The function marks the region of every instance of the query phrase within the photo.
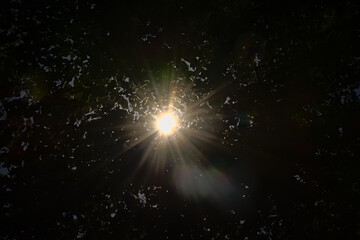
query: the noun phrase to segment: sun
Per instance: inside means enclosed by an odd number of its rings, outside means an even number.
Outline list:
[[[173,130],[176,125],[175,117],[170,113],[169,113],[160,117],[157,121],[157,125],[161,133],[167,135],[173,132]]]

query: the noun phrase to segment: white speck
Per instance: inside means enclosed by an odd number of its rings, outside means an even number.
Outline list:
[[[129,96],[128,98],[127,96],[123,94],[124,95],[120,95],[127,101],[128,105],[128,107],[127,111],[130,112],[132,112],[133,108],[130,102]]]
[[[294,175],[294,177],[298,182],[305,183],[305,181],[298,175]]]
[[[140,203],[142,203],[144,206],[147,202],[147,199],[145,195],[145,193],[141,193],[140,190],[137,195],[133,195],[135,199],[139,199]]]
[[[141,203],[146,204],[147,199],[146,198],[145,194],[144,193],[140,193],[139,191],[138,196],[138,197]]]
[[[56,87],[60,86],[62,82],[59,78],[58,80],[55,80]]]
[[[95,110],[91,110],[93,111],[90,111],[84,115],[86,116],[90,115],[95,114]]]
[[[75,78],[73,77],[71,81],[69,83],[70,86],[73,87],[74,87],[74,82]]]
[[[69,55],[67,56],[62,56],[62,59],[65,59],[69,61],[71,60],[71,56]]]
[[[79,239],[83,238],[85,234],[86,233],[83,233],[79,231],[77,234],[76,238]]]
[[[20,96],[17,97],[15,96],[9,98],[5,98],[5,99],[7,102],[11,102],[11,101],[20,99],[25,97],[26,96],[26,92],[23,90],[20,91]]]
[[[230,104],[229,101],[230,101],[230,97],[229,96],[225,98],[227,99],[225,100],[224,104]]]
[[[0,103],[0,120],[6,120],[7,118],[7,113],[1,102]]]
[[[73,215],[73,219],[76,220],[79,218],[75,215]]]
[[[135,111],[133,115],[133,120],[136,121],[134,120],[139,120],[140,116],[139,112]]]
[[[360,99],[360,85],[358,88],[354,89],[354,91],[358,98]]]
[[[29,143],[22,142],[21,146],[23,146],[23,151],[26,151],[28,149]]]
[[[3,167],[4,163],[0,163],[0,175],[8,175],[9,173],[9,169],[5,167]]]
[[[0,151],[1,155],[3,153],[8,153],[10,151],[8,147],[5,146],[1,148]]]
[[[245,223],[245,220],[240,220],[240,223],[241,225]]]
[[[79,121],[77,118],[74,124],[75,126],[79,127],[82,121],[81,122],[81,118]]]
[[[235,214],[235,211],[233,210],[229,211],[233,214]]]
[[[68,37],[63,41],[68,42],[70,42],[72,45],[74,42],[74,41]]]
[[[112,213],[110,214],[111,218],[114,218],[116,215],[116,213]]]
[[[91,11],[92,10],[95,8],[96,4],[91,4],[90,7]]]
[[[87,122],[91,122],[92,121],[101,119],[103,117],[93,117],[95,118],[91,117],[87,120]]]
[[[254,61],[256,66],[258,66],[260,62],[260,60],[257,53],[255,55]]]
[[[181,58],[181,62],[182,60],[188,67],[188,71],[189,71],[193,72],[197,69],[192,67],[191,66],[190,62],[186,61],[185,59]]]
[[[71,170],[75,171],[76,169],[77,171],[77,167],[72,167]]]
[[[267,235],[267,233],[263,227],[262,228],[261,226],[260,231],[257,232],[257,235],[265,235],[263,236]]]

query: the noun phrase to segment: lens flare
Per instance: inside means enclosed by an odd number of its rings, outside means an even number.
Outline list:
[[[167,135],[171,133],[176,125],[176,122],[174,116],[170,113],[165,115],[164,115],[157,120],[157,125],[159,129],[162,133]]]

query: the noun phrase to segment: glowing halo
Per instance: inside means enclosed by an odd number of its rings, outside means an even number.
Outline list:
[[[177,124],[176,125],[176,120],[175,116],[172,113],[168,113],[161,116],[157,119],[157,126],[160,132],[163,134],[167,135],[172,133]]]

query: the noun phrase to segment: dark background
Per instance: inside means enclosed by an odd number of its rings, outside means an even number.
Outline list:
[[[360,137],[360,48],[359,3],[354,1],[161,1],[119,1],[115,3],[74,1],[0,1],[0,239],[291,239],[357,239],[360,234],[360,167],[359,163]],[[179,108],[181,128],[178,133],[166,138],[150,131],[154,116],[167,107],[171,102]],[[203,173],[206,180],[197,180]]]

